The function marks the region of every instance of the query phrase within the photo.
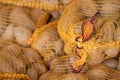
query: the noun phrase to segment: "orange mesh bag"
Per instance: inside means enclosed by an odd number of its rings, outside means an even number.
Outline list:
[[[39,27],[40,27],[48,22],[49,16],[50,18],[50,13],[47,11],[39,9],[32,9],[30,13],[30,15],[33,20],[37,25]]]
[[[98,10],[100,10],[101,14],[101,16],[106,17],[112,18],[116,18],[120,17],[119,14],[120,16],[120,11],[119,13],[120,9],[120,1],[118,0],[98,0],[97,4],[98,2]]]
[[[119,80],[120,78],[119,74],[120,76],[120,71],[115,70],[111,68],[104,66],[106,65],[99,64],[99,65],[91,67],[90,71],[89,69],[88,72],[85,74],[90,78],[92,79],[90,80],[106,80],[104,79],[113,80]]]
[[[45,66],[43,61],[38,53],[34,50],[30,48],[26,48],[16,45],[18,44],[12,43],[10,42],[0,38],[1,49],[0,52],[0,72],[4,72],[13,73],[26,74],[27,72],[28,77],[29,75],[31,79],[36,80],[38,79],[38,75],[39,76],[43,73],[47,71],[47,70],[46,66]],[[35,73],[37,74],[34,74]]]
[[[6,28],[7,23],[7,19],[11,8],[6,6],[7,7],[2,7],[0,10],[0,35],[2,35]]]
[[[78,5],[75,6],[79,6],[77,7],[81,10],[81,14],[82,12],[84,16],[89,17],[94,16],[92,15],[99,11],[101,14],[99,14],[103,17],[112,18],[118,18],[120,14],[119,10],[120,8],[119,4],[120,6],[120,1],[118,0],[78,0],[78,4],[77,2]]]
[[[66,74],[65,80],[90,80],[87,76],[81,73],[77,74],[73,73],[70,73]]]
[[[29,68],[27,71],[27,75],[29,75],[32,80],[38,80],[39,74],[38,76],[38,71],[33,67]]]
[[[1,32],[1,37],[8,40],[18,42],[16,43],[20,44],[24,46],[27,46],[27,41],[30,37],[32,35],[32,31],[35,29],[35,25],[34,23],[24,11],[24,9],[20,7],[16,7],[4,5],[5,6],[1,9],[0,13],[1,23],[1,27],[0,34]],[[29,22],[26,24],[23,23],[24,19],[26,22]],[[20,36],[21,31],[22,31],[22,35]]]
[[[33,18],[35,19],[35,15],[34,13],[33,15],[32,12],[34,9],[22,7],[20,7],[9,5],[3,5],[3,6],[0,10],[0,35],[1,37],[10,41],[15,42],[23,46],[27,47],[29,46],[28,41],[31,37],[33,32],[36,28],[37,26],[34,24],[38,22],[34,22],[34,20],[32,20]],[[38,16],[36,13],[36,15],[39,17],[39,22],[41,22],[40,26],[41,25],[42,25],[46,24],[50,14],[47,11],[39,10],[41,13],[40,12]],[[36,21],[38,20],[37,18]]]
[[[9,52],[4,50],[0,52],[2,53],[0,54],[5,54],[0,56],[4,58],[0,58],[2,59],[9,60],[9,64],[8,65],[12,66],[12,68],[15,72],[20,73],[25,73],[26,71],[26,65],[24,61],[19,57],[16,57],[19,55],[12,55],[11,52],[13,51]],[[2,69],[3,72],[6,72],[6,70]],[[7,66],[6,67],[9,69]],[[3,64],[4,64],[4,63],[3,62]],[[1,66],[1,68],[2,68],[2,67]]]
[[[10,4],[21,6],[25,6],[29,7],[42,9],[49,10],[54,10],[63,9],[64,7],[65,6],[71,2],[73,1],[71,0],[66,0],[68,1],[64,0],[36,0],[38,1],[34,0],[0,0],[0,2]]]
[[[12,62],[8,59],[9,58],[5,56],[9,56],[8,55],[1,52],[0,51],[0,65],[1,63],[0,68],[0,72],[15,72],[15,71],[12,66],[11,63]],[[2,55],[1,54],[4,54],[4,56]]]
[[[45,66],[43,61],[38,53],[34,50],[30,48],[24,48],[26,49],[22,49],[23,55],[22,53],[22,58],[23,58],[26,64],[27,68],[27,73],[33,80],[37,80],[38,76],[39,76],[43,73],[47,71],[46,67]]]
[[[45,73],[40,76],[39,80],[61,80],[65,78],[65,74],[55,73],[53,73],[49,71]]]
[[[30,41],[31,45],[31,47],[39,52],[42,57],[43,57],[46,64],[49,65],[50,61],[55,58],[55,57],[64,55],[63,49],[63,45],[64,45],[62,40],[60,38],[57,32],[57,26],[56,28],[57,24],[57,21],[56,21],[49,23],[37,29],[36,30],[33,34],[33,35]]]
[[[104,61],[103,60],[103,64],[113,69],[117,69],[118,63],[118,61],[114,59],[108,59]]]
[[[60,36],[63,40],[65,44],[64,49],[65,53],[68,54],[75,54],[79,56],[81,58],[72,65],[76,71],[78,71],[80,67],[86,63],[94,65],[98,64],[107,59],[110,58],[116,57],[119,54],[120,50],[119,43],[120,45],[120,26],[119,21],[120,23],[119,14],[119,6],[118,8],[119,0],[118,3],[114,4],[116,6],[115,9],[116,9],[114,15],[110,17],[109,15],[104,18],[103,16],[106,16],[100,11],[94,11],[85,9],[87,5],[88,4],[90,8],[90,3],[88,3],[89,1],[96,3],[97,1],[88,0],[90,1],[85,0],[81,2],[80,0],[77,0],[75,1],[66,7],[58,23],[58,32]],[[84,3],[82,2],[86,3],[86,5],[80,5],[78,4],[82,4]],[[93,12],[88,12],[88,11],[92,11]],[[102,0],[99,1],[102,2]],[[112,13],[109,14],[112,15]],[[84,7],[79,7],[82,6]],[[86,14],[89,13],[91,14]],[[96,10],[95,8],[94,10]],[[91,15],[92,13],[92,17]],[[98,7],[98,4],[97,5]],[[81,10],[82,9],[84,10]],[[85,10],[87,11],[84,11]],[[82,14],[83,13],[85,14]]]
[[[77,60],[79,60],[79,57],[75,55],[64,55],[66,56],[56,58],[51,61],[50,65],[50,69],[52,72],[59,73],[67,73],[72,72],[72,64]]]
[[[94,14],[98,11],[98,5],[96,3],[95,0],[78,0],[78,3],[76,5],[78,7],[79,10],[82,10],[80,11],[83,15],[88,17],[92,16]],[[100,0],[99,0],[100,1]],[[102,1],[102,0],[101,1]]]
[[[45,73],[38,79],[41,80],[91,80],[89,78],[84,75],[80,73],[79,74],[71,73],[65,74],[57,73],[53,73],[49,71]]]

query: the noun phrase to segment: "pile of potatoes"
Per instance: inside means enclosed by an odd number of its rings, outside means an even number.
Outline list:
[[[3,79],[24,80],[120,80],[120,23],[120,0],[36,0],[7,0],[0,0],[0,79],[5,80]],[[82,45],[87,53],[86,59],[83,65],[79,66],[81,70],[75,71],[72,65],[78,61],[82,59],[83,53],[80,57],[76,52],[76,46],[80,43],[75,41],[76,37],[83,34],[83,24],[86,20],[91,18],[98,11],[99,15],[93,24],[95,28],[94,29],[94,33],[92,37],[87,41],[79,44]]]

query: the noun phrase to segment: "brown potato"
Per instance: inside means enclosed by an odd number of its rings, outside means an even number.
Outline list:
[[[55,58],[55,59],[51,61],[50,66],[50,70],[53,72],[62,73],[66,73],[74,71],[72,69],[72,65],[75,61],[79,59],[79,57],[75,55],[66,55],[66,56]]]
[[[118,80],[120,79],[120,75],[119,77],[120,73],[120,72],[116,70],[114,70],[110,68],[100,64],[101,65],[94,66],[85,74],[92,79],[93,80],[93,79],[98,80],[102,80],[106,79],[111,80],[113,79]]]
[[[64,45],[63,41],[61,40],[57,32],[57,27],[56,29],[57,23],[56,21],[53,22],[49,23],[40,28],[36,29],[36,31],[34,32],[32,37],[30,41],[31,43],[31,47],[39,52],[42,57],[43,57],[45,62],[48,67],[52,59],[56,58],[55,57],[64,55],[63,47]]]
[[[120,11],[120,7],[119,4],[120,6],[120,1],[118,0],[105,0],[101,1],[102,5],[99,5],[103,7],[100,9],[101,15],[101,16],[109,18],[118,18],[120,14],[119,9]]]
[[[79,8],[85,17],[91,17],[99,10],[97,8],[98,6],[94,0],[80,0],[78,4],[79,6]]]
[[[114,59],[110,59],[106,60],[102,63],[109,67],[113,69],[116,69],[118,64],[118,61]]]

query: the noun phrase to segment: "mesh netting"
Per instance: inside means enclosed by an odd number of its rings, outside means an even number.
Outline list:
[[[74,73],[64,73],[54,72],[51,70],[45,73],[40,76],[39,80],[57,80],[55,79],[59,80],[63,80],[61,79],[66,80],[100,80],[105,79],[112,80],[116,79],[114,80],[119,80],[120,76],[119,77],[120,73],[119,71],[118,71],[108,67],[102,64],[98,64],[100,65],[92,66],[90,64],[88,70],[84,73],[76,73],[78,74]]]
[[[14,6],[10,5],[5,5],[4,3],[0,9],[0,35],[1,37],[10,41],[16,42],[17,43],[23,46],[29,47],[27,46],[29,46],[28,41],[31,37],[33,32],[36,28],[37,21],[41,22],[42,23],[38,24],[40,26],[46,24],[48,19],[49,19],[50,14],[46,11],[41,10],[37,9],[35,9],[23,7]]]
[[[110,59],[106,60],[102,63],[109,67],[113,69],[117,69],[118,63],[118,61],[114,59]]]
[[[61,73],[65,73],[72,72],[72,65],[75,61],[79,59],[80,58],[75,55],[67,55],[62,57],[56,58],[55,59],[51,61],[50,66],[50,70],[53,72]]]
[[[114,64],[110,64],[109,62],[103,62],[108,66],[114,68],[112,69],[102,65],[97,65],[98,64],[107,59],[115,57],[120,53],[120,0],[0,0],[0,39],[0,79],[30,80],[30,78],[33,80],[48,80],[106,80],[114,80],[112,79],[119,80],[120,78],[120,72],[115,70],[120,70],[120,62],[113,61]],[[26,48],[18,46],[17,44],[27,47],[31,46],[34,50],[30,48]],[[47,72],[46,66],[49,67],[49,71]],[[20,6],[28,6],[26,7],[18,7]],[[55,20],[60,18],[60,20],[58,21]],[[36,49],[39,53],[35,52]],[[7,4],[1,4],[5,2]],[[12,6],[16,4],[18,6]],[[31,9],[33,8],[39,8],[37,9]],[[75,74],[75,71],[79,74]],[[16,44],[11,42],[16,42]],[[3,40],[5,39],[10,41]],[[82,73],[78,73],[79,71]],[[92,66],[96,65],[98,66]],[[63,50],[64,47],[64,52]]]
[[[65,44],[64,49],[67,55],[68,54],[76,54],[76,53],[82,58],[75,63],[74,66],[76,68],[79,66],[84,64],[84,62],[86,62],[90,64],[95,65],[100,63],[104,60],[110,58],[115,57],[119,54],[120,50],[119,46],[120,42],[120,23],[119,25],[120,19],[119,20],[120,1],[118,0],[109,0],[111,1],[105,0],[94,1],[92,0],[79,0],[75,1],[66,7],[58,23],[58,31],[62,39],[64,40]],[[104,8],[105,7],[107,8]]]
[[[100,15],[104,17],[118,17],[120,14],[119,10],[120,12],[120,1],[118,0],[78,0],[78,4],[79,8],[83,14],[84,15],[88,17],[90,17],[94,14],[99,11],[101,14]]]
[[[4,3],[17,5],[20,6],[25,6],[35,8],[43,9],[50,10],[54,10],[63,9],[65,5],[69,4],[69,3],[73,1],[71,0],[66,0],[68,1],[64,0],[0,0],[0,2]]]
[[[71,73],[65,74],[57,73],[53,73],[49,71],[48,72],[42,75],[39,79],[40,80],[89,80],[88,77],[87,77],[84,75],[80,73],[79,74]]]
[[[0,38],[1,49],[0,52],[0,72],[16,73],[22,74],[26,74],[26,73],[34,80],[36,79],[37,80],[38,76],[45,72],[47,70],[39,54],[34,50],[30,48],[25,48],[21,47],[16,44],[10,42],[2,39]],[[36,77],[35,75],[34,73],[36,73]]]
[[[57,23],[57,21],[56,21],[49,23],[40,28],[36,29],[35,32],[34,32],[30,42],[31,42],[31,44],[32,48],[33,48],[39,52],[42,57],[43,57],[45,62],[46,62],[47,65],[49,65],[51,60],[58,56],[60,56],[64,55],[63,49],[63,45],[64,45],[62,40],[60,38],[57,32],[57,27],[56,29]]]
[[[89,69],[87,73],[85,73],[87,76],[93,80],[104,80],[105,79],[112,80],[116,79],[114,80],[119,80],[120,78],[119,74],[120,76],[120,71],[115,70],[111,68],[107,67],[104,65],[98,64],[100,65],[92,66],[91,69]]]

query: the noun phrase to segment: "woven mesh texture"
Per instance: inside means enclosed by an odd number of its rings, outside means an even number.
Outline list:
[[[115,2],[111,0],[110,2],[106,0],[104,1],[100,0],[99,2],[98,1],[94,1],[90,0],[88,4],[88,0],[77,0],[75,3],[75,1],[66,7],[58,23],[58,32],[65,43],[64,50],[66,53],[67,54],[76,54],[76,47],[78,47],[77,52],[81,58],[80,60],[75,63],[75,66],[79,66],[83,64],[86,62],[93,65],[101,63],[104,60],[110,58],[115,57],[119,54],[120,32],[119,34],[120,28],[120,26],[119,21],[120,23],[119,15],[119,2],[118,0]],[[107,3],[104,5],[110,4],[110,6],[116,6],[114,10],[115,10],[115,12],[113,11],[109,13],[109,11],[109,9],[103,11],[108,11],[108,12],[102,12],[102,10],[100,10],[95,6],[99,6],[100,5],[100,1],[102,6],[102,3]],[[87,21],[90,22],[92,24],[84,26]],[[89,35],[85,42],[84,40],[86,36],[83,35]],[[98,16],[94,16],[96,12],[100,12],[97,14],[99,14]],[[93,17],[96,17],[96,19],[92,22]],[[88,34],[86,34],[90,32],[88,31],[92,31],[92,33]],[[75,40],[78,38],[79,38],[79,40]],[[116,3],[117,1],[118,3]],[[97,4],[98,2],[99,4]],[[104,8],[100,8],[102,9]],[[84,25],[83,23],[84,21]]]
[[[57,73],[53,73],[49,71],[48,72],[42,75],[39,79],[40,80],[89,80],[86,76],[80,73],[79,74],[71,73],[65,74]]]
[[[10,42],[0,38],[0,45],[1,43],[0,50],[1,48],[0,53],[0,72],[4,72],[13,73],[25,74],[27,73],[32,79],[36,79],[37,80],[38,76],[45,72],[47,70],[39,54],[34,50],[30,48],[26,48],[18,46],[17,44],[13,43]],[[30,70],[32,71],[29,71]],[[35,73],[37,74],[34,74]]]
[[[35,8],[43,9],[50,10],[54,10],[63,9],[65,5],[69,4],[69,3],[73,1],[71,0],[66,0],[68,1],[64,0],[0,0],[0,2],[4,3],[17,5],[20,6],[25,6]]]
[[[61,40],[57,31],[57,21],[52,21],[54,22],[51,22],[35,30],[35,32],[34,32],[30,41],[31,43],[31,47],[39,52],[40,54],[44,59],[45,63],[49,66],[51,60],[52,60],[56,57],[64,55],[63,47],[64,45],[63,41]]]
[[[101,16],[106,17],[118,17],[120,14],[119,10],[120,12],[120,1],[118,0],[78,0],[78,5],[80,10],[81,10],[84,15],[90,17],[98,11],[101,13]]]
[[[0,35],[1,37],[10,41],[15,42],[21,45],[26,47],[30,46],[29,43],[29,39],[31,38],[32,34],[37,27],[38,25],[39,27],[47,23],[48,19],[49,19],[50,13],[47,11],[42,10],[38,9],[27,8],[25,7],[21,7],[10,5],[6,5],[4,3],[0,9]]]
[[[86,72],[88,73],[84,73],[93,80],[95,79],[96,80],[106,79],[111,80],[115,80],[113,79],[118,80],[120,79],[120,75],[119,77],[120,73],[120,71],[115,70],[111,68],[104,66],[106,65],[98,64],[100,65],[93,66]]]
[[[50,65],[50,69],[52,72],[61,73],[67,73],[72,72],[72,65],[75,61],[79,59],[80,58],[75,55],[66,55],[66,56],[55,58],[55,59],[51,61]]]

